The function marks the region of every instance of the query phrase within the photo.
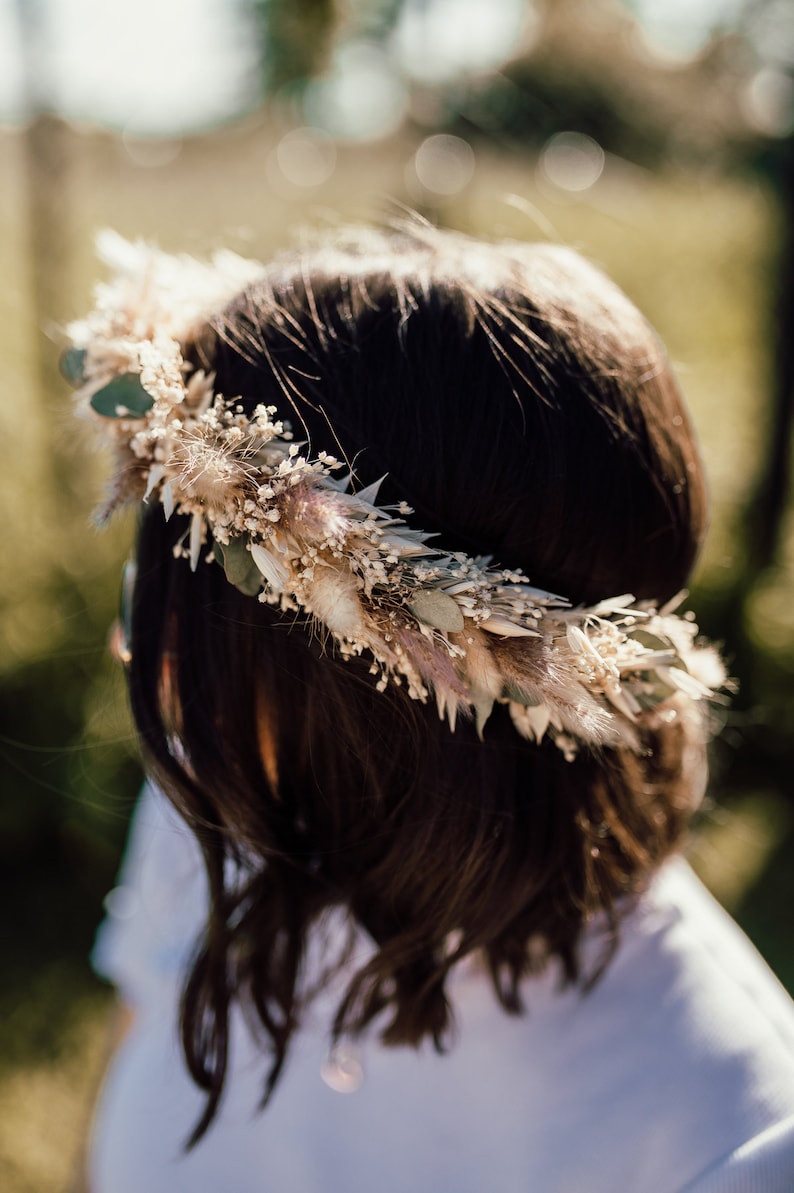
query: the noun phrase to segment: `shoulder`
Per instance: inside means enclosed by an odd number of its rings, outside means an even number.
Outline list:
[[[742,931],[705,888],[682,859],[676,859],[665,865],[628,923],[622,963],[648,966],[648,981],[655,980],[666,993],[666,1005],[685,1014],[699,1039],[727,1045],[732,1038],[740,1047],[742,1041],[775,1050],[794,1076],[794,1003]]]
[[[624,926],[621,945],[602,982],[581,1003],[582,1035],[594,1040],[591,1058],[606,1073],[627,1122],[635,1123],[647,1159],[656,1153],[656,1165],[677,1178],[669,1187],[708,1193],[726,1190],[768,1192],[794,1188],[794,1003],[746,937],[680,858],[665,866]],[[742,1174],[757,1171],[766,1175],[756,1183]]]
[[[794,1004],[745,936],[681,860],[667,864],[622,924],[620,943],[610,965],[590,993],[561,989],[554,970],[526,984],[528,1015],[523,1025],[503,1021],[481,1005],[481,1023],[471,1022],[463,989],[460,1052],[465,1056],[478,1030],[501,1059],[491,1077],[527,1107],[530,1133],[538,1126],[537,1146],[554,1152],[573,1188],[621,1188],[723,1193],[722,1173],[769,1170],[771,1183],[725,1183],[725,1193],[778,1193],[794,1185]],[[602,925],[594,925],[585,946],[596,957],[606,942]]]
[[[681,1193],[790,1193],[794,1186],[794,1116],[766,1129],[719,1160],[684,1189]]]

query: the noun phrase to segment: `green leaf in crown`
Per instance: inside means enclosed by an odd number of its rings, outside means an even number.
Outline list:
[[[222,545],[216,540],[213,544],[213,554],[224,569],[228,581],[246,595],[253,596],[259,592],[262,586],[262,575],[256,566],[244,538],[231,538],[228,544]]]
[[[438,589],[419,589],[414,595],[408,606],[415,616],[423,623],[441,631],[460,632],[464,627],[464,619],[459,607],[454,599]]]
[[[86,349],[72,347],[65,350],[61,355],[59,362],[60,371],[64,378],[72,387],[76,388],[83,385],[86,380],[85,371]]]
[[[97,413],[107,418],[128,419],[142,418],[153,406],[153,399],[141,384],[139,375],[135,373],[127,373],[115,378],[91,396],[90,405]]]

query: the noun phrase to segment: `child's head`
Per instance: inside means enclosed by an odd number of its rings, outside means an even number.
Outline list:
[[[633,748],[581,749],[570,759],[547,737],[539,745],[518,735],[506,704],[497,701],[481,734],[473,721],[459,718],[454,733],[430,703],[409,699],[405,684],[377,690],[368,653],[341,659],[333,638],[305,616],[245,595],[212,563],[191,571],[178,549],[189,533],[189,519],[152,504],[141,520],[131,639],[130,682],[133,708],[149,765],[203,842],[213,893],[212,927],[186,996],[185,1040],[192,1071],[213,1095],[222,1083],[226,1005],[235,988],[250,992],[274,1046],[274,1081],[300,1010],[300,963],[307,930],[327,906],[348,907],[376,943],[373,959],[352,981],[336,1027],[357,1029],[381,1014],[388,1042],[442,1041],[449,1021],[443,981],[453,961],[481,949],[505,1008],[516,1010],[531,937],[575,979],[579,974],[577,943],[587,917],[635,890],[679,841],[699,792],[704,744],[699,718],[684,700],[639,713]],[[409,503],[408,524],[435,536],[430,545],[525,572],[531,584],[587,606],[626,593],[662,604],[684,587],[706,525],[704,482],[686,411],[657,337],[622,293],[572,251],[548,246],[491,245],[417,226],[395,233],[337,234],[326,243],[275,263],[226,307],[194,329],[182,348],[193,369],[213,374],[212,388],[250,418],[258,405],[274,406],[313,459],[323,450],[348,463],[356,490],[382,479],[378,507]],[[242,891],[228,893],[228,855],[240,860]]]

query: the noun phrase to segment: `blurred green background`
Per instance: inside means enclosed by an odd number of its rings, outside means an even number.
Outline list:
[[[740,688],[714,749],[711,795],[692,836],[692,861],[790,988],[794,987],[789,931],[794,841],[794,524],[790,481],[793,368],[790,330],[794,290],[794,22],[789,5],[770,0],[636,0],[339,0],[180,0],[173,30],[146,3],[113,35],[88,0],[5,1],[0,19],[12,33],[16,86],[0,129],[0,500],[4,530],[0,587],[0,875],[4,896],[0,1014],[0,1183],[11,1193],[77,1190],[91,1107],[109,1045],[112,997],[90,973],[86,959],[106,891],[111,887],[140,775],[122,682],[105,649],[133,522],[98,536],[89,520],[103,485],[103,466],[71,415],[69,394],[56,369],[64,324],[86,311],[97,272],[92,237],[101,226],[203,256],[221,245],[259,258],[295,238],[302,225],[394,216],[407,206],[442,224],[489,237],[562,240],[596,260],[626,289],[664,337],[689,399],[711,481],[714,525],[691,595],[702,630],[722,643]],[[194,74],[159,67],[163,53],[179,54],[179,20],[199,22],[181,52]],[[73,21],[82,13],[83,66],[75,58]]]

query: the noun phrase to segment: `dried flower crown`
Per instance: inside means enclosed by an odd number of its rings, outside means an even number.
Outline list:
[[[571,759],[580,746],[641,748],[638,726],[644,712],[672,720],[682,699],[709,700],[727,680],[716,650],[699,642],[692,618],[622,594],[587,608],[572,608],[565,599],[533,587],[521,572],[492,567],[489,560],[433,548],[429,535],[406,524],[409,506],[383,507],[377,504],[378,483],[353,493],[351,476],[338,478],[339,462],[322,451],[312,460],[295,443],[273,407],[259,405],[249,417],[237,400],[215,393],[212,375],[188,369],[180,347],[192,330],[263,272],[261,265],[224,253],[207,266],[105,235],[99,250],[115,269],[115,280],[98,288],[95,311],[70,329],[73,346],[64,354],[64,371],[78,389],[78,401],[116,447],[117,465],[113,493],[103,515],[131,500],[162,503],[167,519],[176,511],[189,517],[189,529],[178,549],[196,570],[204,547],[238,589],[284,610],[303,611],[332,636],[342,656],[368,654],[379,689],[404,682],[410,697],[424,702],[431,693],[453,731],[458,713],[473,714],[480,734],[496,702],[506,704],[519,734],[538,743],[547,735]]]

